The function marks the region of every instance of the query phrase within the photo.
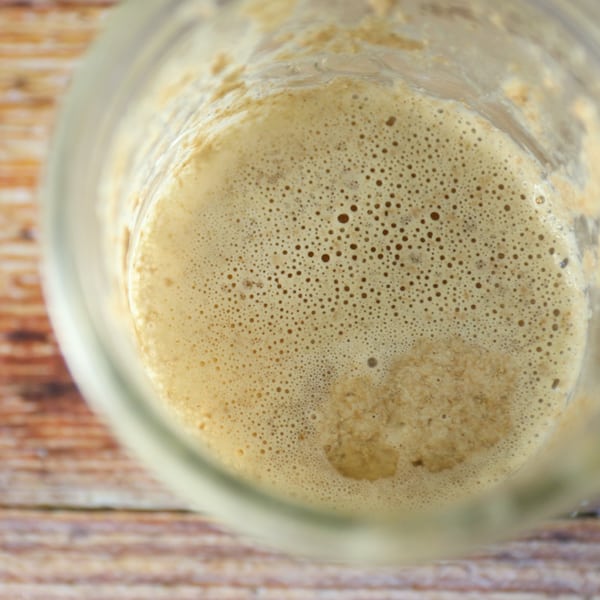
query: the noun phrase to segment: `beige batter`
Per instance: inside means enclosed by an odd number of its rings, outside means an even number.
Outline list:
[[[148,212],[130,264],[129,296],[139,342],[147,367],[163,399],[223,463],[251,480],[267,485],[290,497],[343,510],[388,512],[450,502],[502,481],[537,452],[568,399],[583,351],[586,309],[574,243],[558,216],[559,199],[542,176],[541,167],[506,135],[456,103],[425,96],[405,88],[338,79],[324,87],[290,91],[252,102],[214,137],[201,140],[194,158],[182,167]]]

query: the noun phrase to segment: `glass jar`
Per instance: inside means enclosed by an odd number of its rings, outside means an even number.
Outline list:
[[[64,355],[85,396],[156,475],[196,509],[206,510],[241,531],[286,551],[319,558],[380,563],[408,562],[452,555],[513,534],[600,489],[600,414],[598,356],[600,349],[597,251],[600,180],[594,180],[595,145],[600,143],[597,115],[600,104],[600,8],[592,1],[533,0],[498,3],[454,0],[399,2],[392,0],[337,0],[326,3],[309,0],[251,1],[149,0],[143,3],[129,2],[116,9],[75,78],[56,132],[43,191],[44,267],[48,305]],[[145,371],[132,333],[126,287],[130,257],[146,213],[168,172],[189,158],[199,128],[219,128],[223,121],[215,120],[242,91],[258,98],[278,90],[318,85],[340,75],[369,80],[402,80],[432,95],[461,102],[507,132],[552,174],[574,181],[580,193],[569,211],[586,277],[588,340],[583,367],[564,414],[538,457],[493,490],[441,508],[386,517],[335,513],[288,500],[230,472],[181,429],[159,399]]]

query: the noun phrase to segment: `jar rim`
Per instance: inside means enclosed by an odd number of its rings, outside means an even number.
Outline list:
[[[600,445],[580,449],[579,461],[556,462],[551,470],[526,479],[515,476],[500,494],[497,489],[448,507],[387,519],[342,514],[298,504],[278,498],[211,462],[162,419],[145,398],[145,387],[126,360],[117,361],[100,331],[101,325],[93,315],[84,283],[79,276],[81,259],[72,247],[74,222],[68,215],[68,198],[72,198],[78,167],[93,159],[91,144],[86,145],[82,132],[92,131],[103,104],[123,83],[141,45],[147,43],[158,28],[170,28],[186,7],[198,0],[148,0],[144,3],[126,2],[109,15],[106,30],[93,45],[82,67],[76,73],[56,127],[41,191],[43,272],[46,300],[61,348],[83,393],[100,413],[106,416],[116,433],[165,483],[194,506],[203,508],[245,533],[284,550],[316,558],[360,562],[385,563],[410,562],[462,552],[476,545],[507,536],[580,499],[582,489],[592,473],[600,474]]]

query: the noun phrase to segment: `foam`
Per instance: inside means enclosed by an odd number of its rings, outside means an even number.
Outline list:
[[[324,87],[283,92],[250,105],[243,116],[179,171],[149,212],[135,247],[129,281],[130,302],[143,359],[163,399],[226,466],[287,496],[348,511],[392,511],[446,503],[488,487],[508,476],[536,453],[564,406],[578,370],[584,339],[583,284],[571,235],[555,215],[559,199],[533,158],[485,120],[456,103],[428,97],[407,88],[338,79]]]

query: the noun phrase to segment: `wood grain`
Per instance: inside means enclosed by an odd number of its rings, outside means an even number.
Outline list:
[[[455,600],[466,598],[600,598],[600,519],[555,520],[539,532],[468,559],[402,569],[369,569],[309,563],[262,550],[224,531],[204,517],[183,512],[181,503],[154,481],[117,444],[106,427],[91,413],[79,394],[65,366],[48,320],[40,287],[37,196],[40,173],[57,107],[83,51],[100,29],[113,1],[0,2],[0,600],[137,599],[353,599],[368,600],[428,598]],[[583,514],[595,515],[599,505],[592,503],[582,506]]]
[[[38,235],[37,185],[58,103],[83,52],[98,31],[108,10],[106,6],[79,6],[75,3],[46,3],[33,9],[23,6],[0,9],[0,506],[38,506],[137,508],[181,508],[181,503],[159,485],[118,446],[107,429],[90,411],[79,395],[64,364],[47,317],[40,285]]]
[[[114,440],[108,430],[90,411],[71,382],[55,382],[45,384],[23,383],[1,389],[0,414],[0,506],[53,506],[83,508],[97,507],[151,509],[167,509],[182,508],[182,504],[152,479],[135,460],[129,458]]]
[[[550,595],[575,598],[590,597],[600,592],[600,520],[557,521],[552,532],[540,534],[481,553],[473,560],[456,560],[405,568],[373,568],[317,564],[258,549],[219,529],[204,518],[189,514],[106,512],[58,512],[51,515],[34,511],[3,511],[0,519],[0,599],[96,598],[109,600],[141,598],[185,599],[190,598],[248,599],[351,598],[370,600],[425,597],[458,600],[466,596],[470,598],[541,598]]]

